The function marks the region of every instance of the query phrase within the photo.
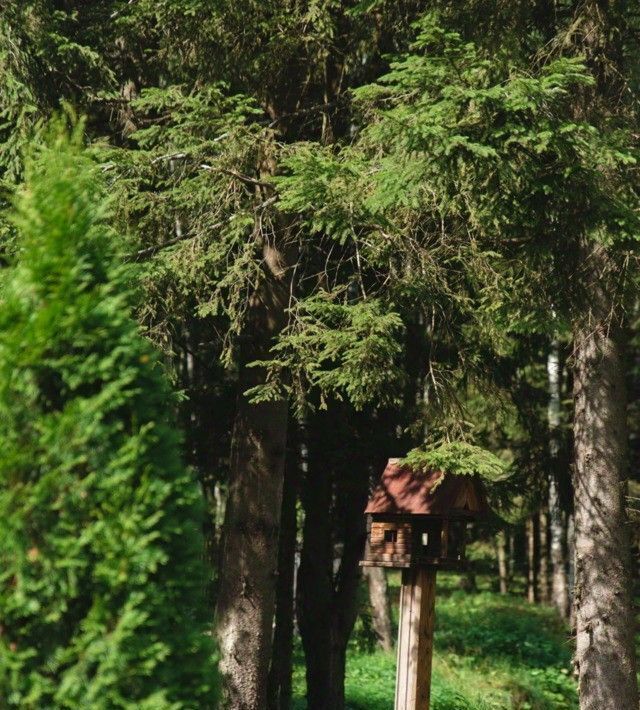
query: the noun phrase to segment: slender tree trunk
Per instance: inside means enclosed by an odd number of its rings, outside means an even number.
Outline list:
[[[558,482],[560,442],[561,404],[559,343],[554,339],[548,354],[547,363],[549,398],[548,404],[549,450],[552,466],[548,482],[548,497],[551,575],[551,601],[562,617],[568,618],[569,602],[566,557],[566,517],[561,508]]]
[[[567,536],[566,540],[567,550],[567,576],[569,603],[569,623],[572,630],[576,629],[575,606],[575,516],[572,514],[567,517]]]
[[[575,466],[574,470],[576,571],[575,604],[577,641],[576,664],[579,673],[580,710],[636,710],[638,703],[634,642],[634,617],[630,589],[630,558],[629,537],[624,505],[624,494],[627,469],[627,447],[625,373],[623,352],[624,332],[609,294],[611,265],[603,248],[595,245],[583,245],[583,256],[589,300],[589,317],[579,320],[574,329],[575,356],[574,375],[574,420]]]
[[[567,536],[568,532],[567,525],[568,518],[567,514],[561,511],[559,520],[555,512],[552,523],[550,518],[550,550],[551,572],[551,594],[550,601],[564,619],[569,618],[569,586],[568,573],[569,563],[568,558],[569,550],[567,542]],[[549,499],[550,505],[559,506],[556,502],[557,490],[554,484],[554,490],[549,492]]]
[[[300,449],[297,437],[293,436],[289,446],[284,479],[280,531],[278,562],[278,576],[276,590],[275,624],[268,691],[268,706],[270,710],[289,710],[291,704],[294,620],[294,593],[295,559],[297,536],[297,521],[296,508],[300,463]]]
[[[336,581],[332,609],[333,613],[329,687],[327,710],[344,710],[345,700],[346,648],[358,614],[357,591],[361,576],[359,563],[364,549],[365,537],[365,524],[362,512],[366,503],[366,483],[363,491],[353,491],[346,502],[345,510],[347,517],[344,532],[344,546]]]
[[[527,575],[527,600],[531,603],[535,603],[536,599],[536,562],[535,525],[533,515],[526,520],[526,541]]]
[[[298,580],[298,621],[306,661],[307,701],[309,710],[342,710],[344,706],[344,679],[347,642],[357,615],[357,590],[360,577],[360,562],[365,540],[365,521],[363,513],[368,489],[368,471],[359,476],[353,469],[362,467],[351,459],[347,488],[341,489],[334,506],[333,495],[334,473],[329,441],[316,438],[327,436],[327,418],[336,418],[341,412],[319,415],[311,426],[316,436],[310,435],[309,468],[305,483],[303,500],[305,509],[304,537]],[[339,567],[334,574],[334,535],[343,542]],[[349,427],[339,427],[332,433],[334,437]],[[335,480],[345,481],[348,474],[342,473]]]
[[[347,642],[357,615],[356,594],[359,576],[359,563],[364,543],[364,536],[361,532],[345,539],[342,559],[337,577],[334,582],[332,573],[331,524],[325,507],[324,514],[314,495],[314,503],[306,509],[307,516],[319,524],[308,524],[305,518],[305,537],[299,574],[298,596],[299,624],[306,660],[307,702],[309,710],[343,710],[345,701],[344,683]],[[364,519],[362,512],[365,501],[360,500],[352,509],[355,524]],[[324,555],[324,563],[319,559]]]
[[[539,544],[538,565],[538,597],[539,601],[545,604],[549,602],[549,573],[548,536],[548,514],[546,508],[543,507],[539,512],[538,519],[538,540]]]
[[[305,515],[303,530],[303,543],[298,574],[297,597],[298,623],[306,659],[307,702],[310,709],[326,707],[326,680],[329,676],[330,638],[330,609],[333,593],[331,523],[331,476],[323,457],[319,460],[313,449],[304,486],[303,502]]]
[[[506,531],[500,530],[496,536],[496,546],[499,577],[499,588],[500,594],[508,594],[508,578],[507,553]]]
[[[383,651],[391,651],[393,647],[393,642],[390,606],[385,569],[381,567],[369,567],[365,569],[365,574],[367,578],[372,615],[373,627],[377,637],[378,644]]]
[[[468,560],[467,566],[460,578],[459,586],[461,590],[467,593],[473,593],[477,592],[477,582],[475,568],[472,562]]]
[[[507,544],[508,550],[507,566],[508,570],[508,585],[513,584],[515,573],[515,563],[516,559],[515,548],[515,532],[516,531],[512,530],[507,533],[508,546]]]
[[[225,514],[226,502],[226,494],[221,485],[218,481],[213,486],[214,510],[213,519],[215,540],[218,542],[221,539]]]

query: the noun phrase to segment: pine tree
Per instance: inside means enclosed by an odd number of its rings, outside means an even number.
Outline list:
[[[19,262],[10,271],[0,298],[0,677],[0,695],[5,708],[213,708],[215,680],[211,641],[207,634],[198,484],[180,461],[179,439],[173,419],[175,403],[154,348],[141,336],[131,314],[130,273],[118,263],[115,236],[107,225],[108,207],[93,165],[82,152],[80,126],[69,139],[57,128],[49,142],[31,162],[14,214],[21,247]]]

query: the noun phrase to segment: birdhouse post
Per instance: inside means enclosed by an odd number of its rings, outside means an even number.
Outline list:
[[[465,530],[468,523],[482,515],[488,510],[483,488],[478,476],[455,475],[440,471],[414,470],[397,459],[390,459],[379,483],[374,490],[365,511],[367,518],[367,541],[362,565],[398,568],[402,570],[396,677],[395,710],[429,710],[435,614],[436,573],[438,569],[463,569],[465,562]]]

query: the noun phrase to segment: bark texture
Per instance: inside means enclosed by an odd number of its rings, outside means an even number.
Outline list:
[[[635,710],[638,706],[635,657],[633,639],[634,625],[630,586],[629,538],[624,505],[624,483],[627,467],[627,445],[625,375],[623,351],[624,331],[616,317],[614,305],[609,295],[607,272],[610,266],[604,249],[595,245],[584,246],[583,254],[591,298],[589,316],[575,325],[574,415],[575,466],[574,471],[575,511],[575,606],[577,639],[576,664],[578,672],[581,710]]]
[[[369,598],[372,611],[372,618],[373,628],[376,634],[379,647],[385,651],[391,651],[393,647],[393,643],[391,617],[389,597],[385,570],[381,567],[367,567],[364,571],[367,578],[369,594]]]
[[[572,514],[567,517],[567,556],[568,560],[567,569],[567,577],[569,597],[569,622],[571,629],[575,631],[576,624],[575,613],[575,522],[575,516]]]
[[[246,367],[253,361],[267,358],[270,346],[283,324],[288,296],[288,270],[284,255],[273,244],[265,242],[263,248],[264,279],[251,300],[247,323],[241,343],[238,404],[233,434],[229,491],[226,509],[223,547],[216,612],[216,629],[220,653],[220,670],[223,677],[225,710],[264,710],[267,700],[267,682],[272,642],[272,629],[278,561],[278,540],[288,417],[287,401],[277,401],[251,404],[244,393],[265,380],[262,368]]]

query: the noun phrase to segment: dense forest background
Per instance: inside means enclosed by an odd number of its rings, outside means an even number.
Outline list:
[[[553,692],[487,707],[575,707],[574,674],[582,710],[637,708],[633,599],[639,595],[640,336],[638,311],[640,12],[625,0],[450,1],[324,0],[0,0],[0,258],[3,274],[0,309],[1,426],[2,534],[9,540],[0,579],[0,707],[211,707],[219,684],[224,708],[289,708],[299,680],[310,709],[343,709],[347,655],[378,644],[391,655],[395,577],[374,569],[361,578],[365,500],[389,457],[427,450],[443,468],[484,470],[494,515],[472,527],[469,573],[442,581],[450,593],[441,608],[442,634],[459,651],[483,646],[473,635],[457,637],[450,627],[482,628],[495,600],[474,608],[478,588],[504,596],[536,657],[536,631],[546,625],[564,639]],[[91,547],[91,562],[71,544],[93,515],[91,506],[69,499],[70,522],[33,511],[65,510],[60,493],[87,479],[85,468],[109,472],[104,485],[86,489],[103,511],[126,510],[130,523],[100,524],[95,541],[136,529],[144,556],[132,542],[121,569],[116,546]],[[55,561],[75,557],[89,580],[97,556],[113,561],[102,611]],[[51,561],[38,575],[58,580],[45,590],[34,578],[23,595],[21,574],[42,555]],[[105,654],[104,636],[122,661],[105,668],[87,659]],[[126,570],[138,570],[135,610],[127,604]],[[106,429],[84,439],[72,424],[90,430],[101,407]],[[482,707],[444,695],[435,708]],[[535,605],[528,627],[518,596]],[[216,651],[202,640],[215,627]],[[38,436],[20,438],[30,419]],[[82,457],[87,448],[101,453],[88,464]],[[147,440],[145,422],[162,422]],[[199,486],[180,464],[178,448]],[[157,559],[154,539],[167,544]]]

